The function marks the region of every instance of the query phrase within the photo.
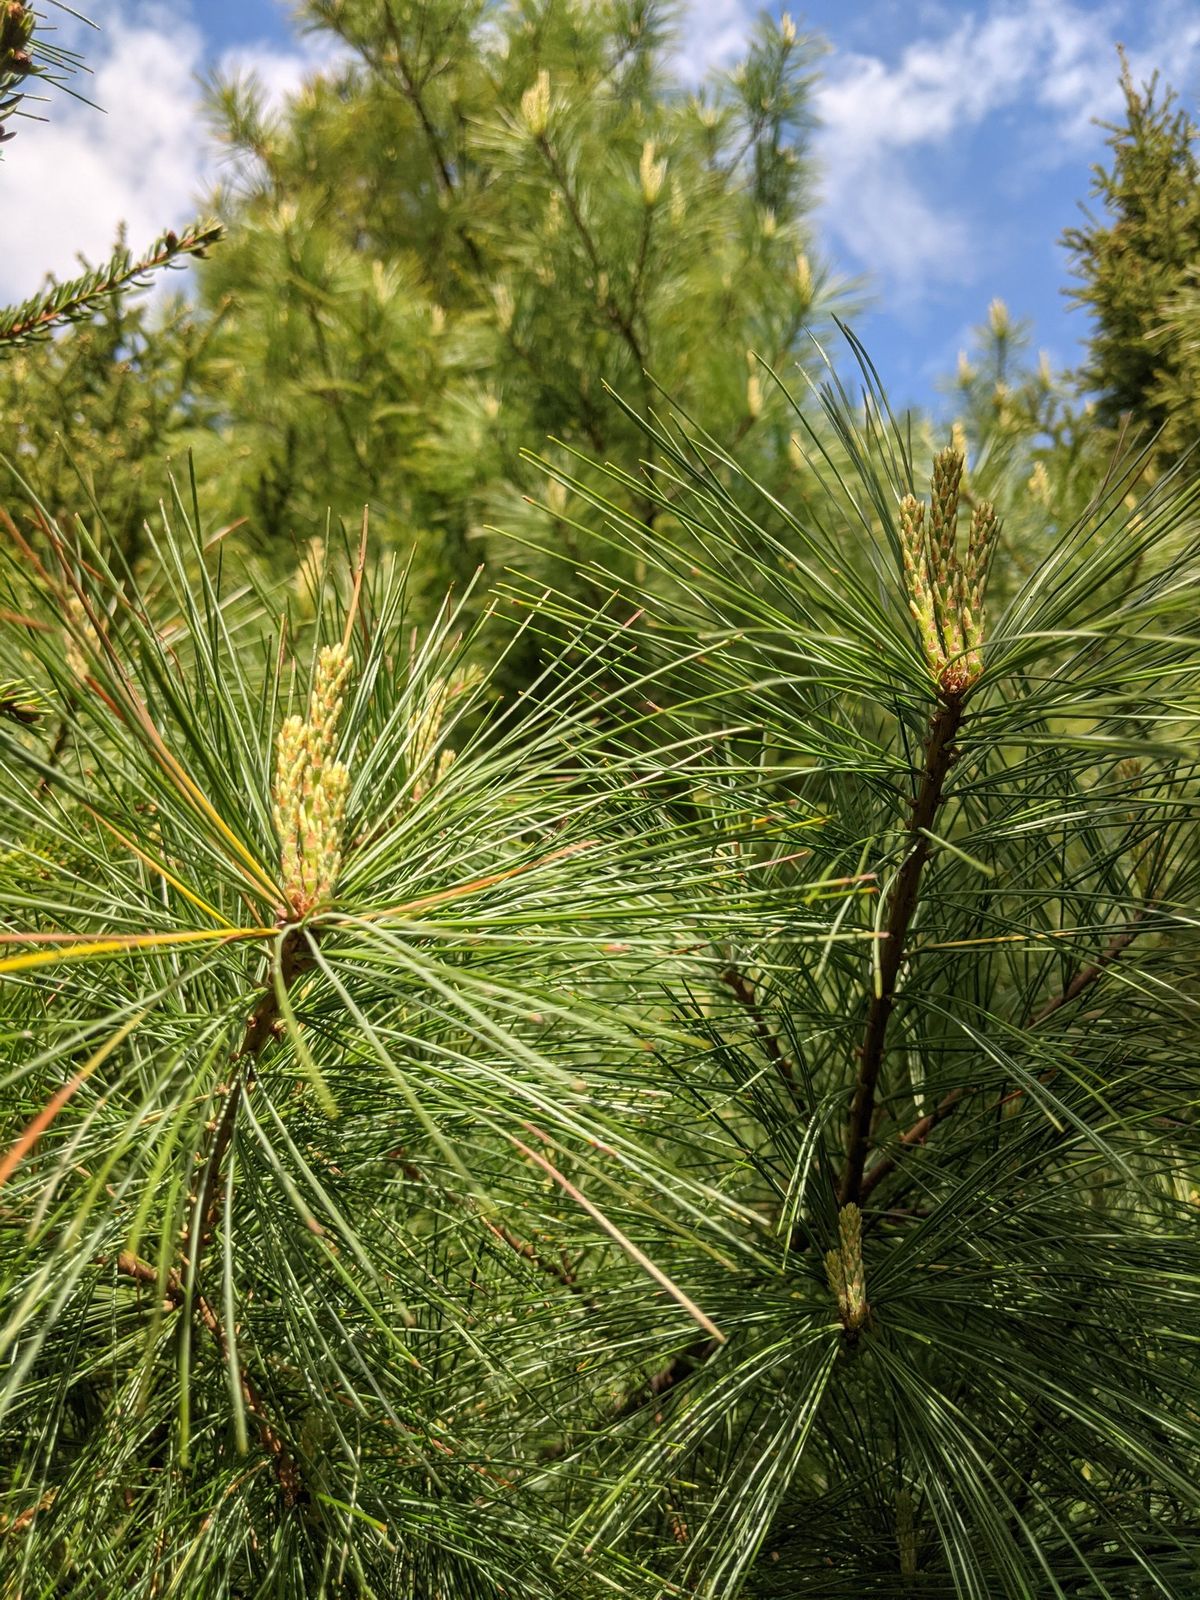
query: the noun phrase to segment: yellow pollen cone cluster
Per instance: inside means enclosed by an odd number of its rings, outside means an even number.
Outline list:
[[[992,504],[980,501],[973,510],[966,552],[961,556],[958,547],[958,513],[964,457],[953,445],[935,456],[929,505],[908,494],[900,503],[901,544],[910,608],[920,628],[923,649],[933,675],[944,695],[961,695],[981,674],[985,624],[984,599],[988,567],[999,527]]]
[[[278,735],[274,792],[274,817],[281,845],[281,873],[288,908],[294,916],[305,916],[332,896],[341,865],[341,842],[349,777],[348,769],[333,758],[342,706],[342,691],[350,672],[350,659],[342,646],[323,647],[318,657],[307,718],[294,715],[285,720]]]
[[[412,777],[411,798],[414,803],[421,800],[437,782],[443,778],[455,759],[455,751],[450,748],[442,749],[434,761],[434,751],[442,732],[446,717],[456,699],[473,688],[481,681],[482,673],[476,666],[470,666],[456,670],[445,677],[434,678],[427,687],[420,706],[408,720],[408,770]]]

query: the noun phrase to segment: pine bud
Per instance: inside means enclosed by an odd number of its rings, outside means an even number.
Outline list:
[[[806,305],[811,303],[813,296],[814,283],[811,265],[806,254],[798,251],[795,261],[795,278],[796,286],[799,297]]]
[[[837,1302],[840,1316],[847,1333],[855,1337],[871,1316],[866,1294],[865,1271],[862,1250],[862,1223],[861,1212],[856,1204],[848,1203],[839,1212],[839,1247],[828,1252],[824,1258],[828,1284]]]
[[[33,31],[34,23],[33,12],[19,0],[11,0],[0,8],[0,74],[23,77],[33,70],[34,63],[27,48]]]
[[[1039,504],[1045,508],[1049,508],[1051,497],[1051,483],[1044,462],[1038,460],[1026,484],[1031,497]]]
[[[513,296],[507,284],[501,282],[493,286],[492,294],[496,310],[498,323],[502,331],[508,332],[512,325],[515,313],[515,304]]]
[[[408,720],[407,770],[410,776],[410,796],[413,803],[421,800],[445,775],[455,758],[455,751],[448,749],[442,750],[437,760],[433,759],[434,751],[441,736],[447,713],[453,701],[466,693],[481,681],[482,673],[475,666],[468,666],[443,677],[434,678],[426,689],[419,707]]]
[[[533,85],[523,93],[521,104],[521,113],[529,133],[537,140],[545,135],[548,126],[550,110],[550,82],[549,73],[542,69]]]
[[[1012,327],[1010,314],[1006,304],[1001,298],[997,297],[990,302],[988,309],[988,323],[989,329],[994,338],[999,341],[1007,339],[1011,335]]]
[[[937,548],[940,572],[945,573],[948,558],[952,550],[956,532],[960,485],[964,463],[963,455],[951,445],[935,455],[931,487],[930,524],[932,538]]]
[[[67,666],[74,678],[81,683],[87,682],[90,668],[87,654],[82,640],[90,638],[92,633],[92,625],[82,600],[73,593],[67,600],[65,608],[66,620],[64,653]]]
[[[651,207],[657,202],[666,176],[667,164],[665,159],[655,160],[655,146],[653,141],[646,141],[643,147],[639,167],[639,173],[643,200],[647,207]]]
[[[784,11],[779,20],[779,29],[781,37],[784,43],[789,46],[795,42],[797,35],[796,26],[790,14]]]
[[[565,511],[568,497],[566,486],[556,478],[547,479],[546,494],[547,504],[553,514],[558,518]]]
[[[303,917],[331,897],[341,868],[341,844],[349,779],[348,768],[332,759],[343,705],[342,692],[352,666],[346,650],[340,644],[321,648],[317,660],[306,719],[294,714],[285,719],[277,737],[273,813],[280,844],[280,864],[286,903],[283,913]]]
[[[984,640],[984,596],[988,568],[998,529],[994,507],[979,501],[973,512],[965,556],[959,554],[958,513],[966,438],[958,427],[954,444],[934,457],[927,536],[925,532],[925,506],[910,495],[903,498],[899,510],[901,555],[910,610],[920,630],[922,648],[932,673],[944,695],[960,695],[976,681],[982,670],[982,647]]]

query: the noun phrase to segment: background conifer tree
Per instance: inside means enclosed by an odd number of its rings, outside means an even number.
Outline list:
[[[532,565],[559,583],[579,584],[569,560],[531,555],[551,526],[559,558],[579,554],[570,508],[548,480],[521,457],[551,436],[621,466],[631,481],[619,496],[644,514],[660,514],[637,488],[639,436],[605,399],[605,385],[651,400],[656,383],[699,412],[781,487],[795,478],[789,410],[755,357],[780,367],[814,359],[810,339],[839,299],[811,238],[807,128],[816,45],[787,19],[761,24],[734,72],[694,90],[679,81],[672,54],[679,9],[655,2],[497,8],[436,0],[301,5],[298,17],[330,43],[335,59],[281,109],[249,78],[210,86],[212,130],[230,158],[216,205],[230,237],[201,269],[191,335],[177,339],[178,322],[123,311],[154,331],[150,393],[183,396],[167,427],[156,399],[145,414],[121,358],[104,373],[94,336],[80,336],[86,352],[31,356],[20,374],[25,405],[8,395],[42,499],[64,505],[50,472],[63,415],[121,413],[130,423],[92,486],[109,523],[117,524],[140,494],[134,477],[190,450],[215,498],[248,519],[233,543],[288,564],[294,545],[325,537],[327,513],[354,518],[369,499],[379,535],[415,549],[414,579],[434,608],[448,581],[462,582],[480,563]]]
[[[754,361],[805,359],[829,296],[807,223],[810,174],[805,152],[814,46],[788,19],[759,25],[743,62],[720,82],[690,92],[675,79],[670,50],[678,23],[676,8],[649,0],[501,8],[444,0],[310,0],[300,18],[337,45],[341,63],[319,75],[281,115],[269,115],[253,82],[215,84],[209,107],[236,169],[218,205],[232,238],[201,279],[207,305],[228,305],[207,369],[236,438],[226,493],[251,510],[254,537],[270,541],[320,527],[333,483],[337,513],[370,499],[381,524],[418,539],[430,581],[465,576],[488,554],[502,561],[519,553],[489,525],[520,535],[546,527],[521,498],[547,481],[521,459],[528,442],[554,437],[638,476],[636,434],[604,400],[606,385],[651,401],[656,382],[779,479],[788,470],[786,409]],[[654,504],[630,485],[620,496],[650,515]],[[556,537],[567,553],[576,535],[564,516]]]
[[[1166,463],[1194,442],[1200,420],[1196,383],[1195,285],[1200,268],[1200,159],[1195,122],[1170,91],[1161,89],[1156,75],[1139,87],[1122,56],[1125,119],[1110,130],[1111,166],[1094,168],[1093,195],[1102,202],[1104,214],[1065,232],[1063,238],[1080,284],[1072,296],[1092,313],[1093,328],[1079,381],[1096,396],[1096,418],[1112,433],[1128,418],[1137,435],[1161,434],[1157,454]]]

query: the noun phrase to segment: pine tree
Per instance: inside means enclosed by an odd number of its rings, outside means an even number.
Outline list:
[[[197,441],[205,477],[251,518],[248,537],[273,544],[321,532],[330,500],[342,516],[369,499],[380,531],[417,544],[417,569],[435,593],[481,563],[531,562],[526,543],[552,529],[560,557],[579,552],[568,502],[532,509],[523,496],[544,501],[548,480],[521,457],[551,437],[625,470],[620,500],[653,516],[654,501],[639,490],[638,435],[604,399],[607,385],[652,403],[658,386],[698,412],[781,483],[789,481],[787,408],[760,366],[812,359],[807,333],[832,300],[806,225],[810,174],[804,151],[814,47],[788,19],[760,26],[741,65],[720,82],[689,92],[675,80],[669,51],[677,20],[673,7],[647,2],[496,7],[447,0],[311,0],[300,17],[338,46],[343,64],[325,69],[280,114],[270,114],[252,81],[214,85],[211,114],[238,173],[217,203],[232,237],[200,278],[206,304],[227,309],[204,377],[223,417],[218,439]],[[573,566],[561,560],[544,567],[558,582],[576,582]]]
[[[452,606],[429,628],[414,626],[400,565],[330,548],[283,590],[234,582],[190,493],[157,524],[141,589],[108,563],[103,526],[12,530],[3,626],[9,684],[0,718],[0,1006],[7,1054],[0,1083],[0,1594],[17,1595],[539,1597],[1186,1596],[1200,1568],[1194,1037],[1197,1005],[1196,486],[1165,476],[1131,513],[1120,474],[1027,574],[952,443],[921,463],[874,392],[865,411],[829,393],[823,492],[799,512],[744,475],[720,443],[680,417],[642,423],[655,520],[617,514],[587,459],[565,483],[612,546],[619,616],[528,584],[511,594],[526,627],[571,635],[529,696],[502,699]]]

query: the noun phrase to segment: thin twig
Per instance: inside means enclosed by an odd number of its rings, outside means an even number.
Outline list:
[[[225,1362],[229,1363],[229,1345],[224,1329],[199,1286],[199,1277],[215,1231],[223,1187],[221,1177],[233,1140],[243,1095],[253,1086],[255,1065],[280,1022],[280,1005],[272,971],[266,976],[259,999],[248,1016],[240,1045],[232,1060],[233,1073],[221,1115],[210,1127],[211,1138],[189,1201],[189,1219],[180,1250],[180,1265],[168,1275],[167,1294],[182,1307],[189,1297],[184,1275],[190,1275],[196,1313],[211,1333]],[[263,1444],[272,1457],[286,1503],[294,1505],[302,1489],[299,1471],[270,1422],[265,1405],[244,1370],[239,1371],[244,1402],[255,1417]],[[285,993],[313,962],[307,939],[315,936],[297,924],[286,931],[280,944],[279,977]],[[137,1258],[120,1257],[117,1264],[127,1275],[140,1276],[131,1266]],[[147,1268],[157,1282],[156,1269]]]
[[[929,837],[941,803],[945,781],[954,758],[954,741],[964,717],[961,694],[946,693],[931,720],[924,751],[924,766],[907,829],[908,849],[895,881],[884,937],[879,946],[879,962],[859,1056],[859,1068],[847,1127],[845,1163],[838,1186],[838,1205],[859,1202],[868,1151],[878,1083],[886,1048],[888,1027],[894,1006],[897,982],[905,955],[909,928],[917,905],[922,872],[931,849]]]
[[[735,968],[731,967],[722,972],[720,981],[731,991],[750,1019],[752,1031],[781,1077],[797,1109],[803,1110],[803,1103],[797,1083],[794,1064],[785,1052],[763,1013],[754,984]]]
[[[238,1361],[239,1386],[247,1409],[254,1418],[262,1446],[273,1460],[285,1501],[291,1506],[300,1499],[302,1483],[298,1467],[272,1423],[268,1411],[256,1386],[248,1375],[244,1362]],[[229,1342],[223,1325],[205,1297],[197,1293],[193,1302],[196,1313],[213,1338],[224,1362],[230,1364]],[[159,1282],[158,1269],[129,1252],[121,1252],[115,1263],[118,1273],[140,1283],[157,1287]],[[175,1310],[183,1310],[187,1304],[187,1292],[177,1269],[171,1269],[162,1288],[165,1299]]]
[[[1027,1029],[1035,1028],[1086,992],[1120,956],[1141,931],[1139,925],[1147,914],[1143,907],[1129,927],[1114,935],[1095,962],[1079,970],[1063,989],[1030,1014],[1023,1025]],[[916,1121],[900,1135],[895,1153],[880,1157],[864,1175],[859,1197],[865,1200],[879,1183],[895,1169],[904,1151],[923,1145],[935,1128],[955,1111],[970,1091],[970,1085],[959,1085],[947,1093],[932,1111]],[[1022,1088],[1003,1098],[1007,1101],[1025,1094]]]
[[[503,1224],[495,1224],[485,1217],[481,1217],[484,1227],[518,1254],[546,1274],[555,1278],[574,1293],[579,1294],[583,1291],[576,1274],[565,1259],[565,1252],[560,1262],[546,1257],[531,1243]]]

